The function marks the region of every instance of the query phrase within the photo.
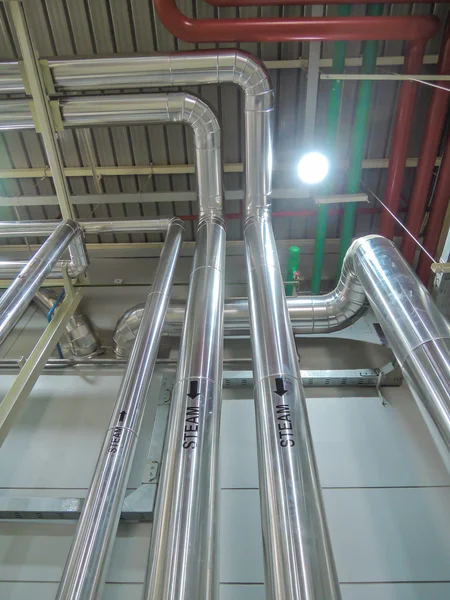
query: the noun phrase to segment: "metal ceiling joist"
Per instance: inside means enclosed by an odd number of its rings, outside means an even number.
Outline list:
[[[181,164],[176,165],[122,166],[110,166],[106,167],[98,166],[95,170],[97,176],[105,177],[112,176],[125,176],[129,175],[136,176],[174,175],[191,174],[195,174],[195,168],[194,164]],[[0,179],[41,178],[52,177],[51,169],[44,167],[32,168],[0,169]],[[66,177],[93,177],[94,174],[91,167],[66,167],[63,171]],[[386,169],[389,165],[389,158],[380,158],[378,159],[367,159],[363,161],[363,169]],[[224,173],[242,173],[244,169],[243,163],[229,163],[224,165]],[[292,171],[293,165],[289,163],[274,163],[274,171]],[[406,167],[411,168],[415,168],[418,163],[418,158],[407,158]],[[344,169],[348,168],[348,161],[344,160],[338,163],[338,169]],[[439,167],[441,160],[439,156],[434,165]]]
[[[309,62],[307,58],[300,58],[298,59],[285,60],[263,61],[267,69],[305,69],[309,67]],[[380,57],[377,58],[377,66],[401,66],[404,62],[404,56]],[[362,66],[362,57],[353,57],[345,59],[345,67],[358,67]],[[438,60],[438,54],[430,54],[424,56],[424,65],[437,64]],[[332,64],[332,58],[322,58],[319,62],[319,68],[331,68]]]
[[[36,54],[34,49],[30,32],[27,23],[23,7],[20,1],[12,0],[8,5],[19,43],[28,85],[33,101],[34,110],[38,128],[41,133],[54,184],[61,209],[63,219],[74,219],[74,214],[71,206],[69,189],[65,178],[63,162],[56,139],[51,108],[48,98],[45,93],[45,89]]]

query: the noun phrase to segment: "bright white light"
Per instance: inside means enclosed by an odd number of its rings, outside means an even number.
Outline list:
[[[297,170],[300,178],[305,184],[316,184],[322,181],[327,175],[329,168],[329,164],[327,158],[322,154],[318,152],[310,152],[304,155],[303,155],[298,164]]]

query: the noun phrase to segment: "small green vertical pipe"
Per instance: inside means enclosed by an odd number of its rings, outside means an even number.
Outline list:
[[[294,282],[294,275],[298,268],[300,252],[300,248],[297,246],[291,246],[289,249],[288,262],[286,280],[288,282]],[[285,285],[285,290],[286,296],[293,296],[294,285],[290,283]]]
[[[312,276],[311,289],[312,293],[317,294],[320,292],[320,288],[327,227],[328,209],[328,205],[319,205],[314,254],[313,271]],[[329,96],[326,133],[327,145],[330,157],[333,157],[337,138],[343,81],[341,80],[332,80]],[[335,42],[332,66],[332,73],[343,73],[345,66],[346,42]],[[344,17],[350,15],[351,5],[340,5],[338,8],[338,15]],[[329,192],[329,185],[326,191]]]
[[[372,89],[372,81],[362,80],[359,84],[357,98],[355,118],[353,130],[351,155],[347,186],[347,193],[352,194],[359,192],[368,122]],[[356,202],[345,205],[342,227],[337,275],[340,276],[343,262],[346,253],[351,244],[353,236],[356,214]],[[366,41],[364,45],[362,73],[371,73],[375,72],[378,49],[378,41]],[[380,16],[383,11],[383,4],[373,4],[368,7],[368,16]]]

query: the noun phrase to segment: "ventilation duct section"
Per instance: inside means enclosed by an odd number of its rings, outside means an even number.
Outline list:
[[[78,358],[85,358],[95,356],[103,352],[99,339],[87,315],[77,310],[69,320],[66,326],[66,331],[65,335],[68,342],[71,353]],[[47,315],[54,305],[58,298],[58,294],[53,290],[42,288],[34,295],[34,301],[39,308]]]

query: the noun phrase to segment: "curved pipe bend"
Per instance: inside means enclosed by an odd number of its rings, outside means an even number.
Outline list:
[[[319,296],[304,296],[287,298],[289,313],[294,332],[298,334],[325,334],[344,329],[360,318],[366,311],[368,306],[365,293],[351,266],[351,258],[347,258],[344,264],[340,279],[335,289],[330,293]],[[122,359],[128,357],[134,343],[142,317],[144,304],[137,304],[125,312],[118,321],[113,336],[113,349],[115,354]],[[248,333],[249,327],[248,298],[230,298],[225,300],[224,309],[224,329],[225,335],[234,335],[238,333]],[[185,305],[183,301],[173,301],[169,307],[166,320],[166,332],[175,335],[179,335],[184,321]]]
[[[198,43],[205,42],[225,42],[229,43],[246,42],[318,41],[385,40],[394,39],[414,41],[428,39],[437,33],[440,21],[434,16],[382,17],[354,17],[288,18],[282,19],[278,18],[212,19],[197,19],[189,18],[179,10],[175,0],[154,0],[154,6],[160,20],[167,30],[176,37],[186,42]]]

